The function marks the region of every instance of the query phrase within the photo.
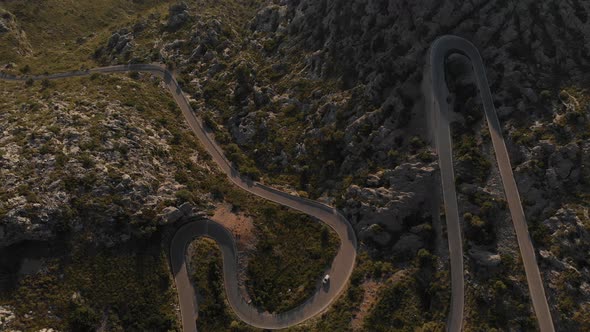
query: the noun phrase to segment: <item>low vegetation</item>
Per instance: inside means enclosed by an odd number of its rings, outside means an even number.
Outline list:
[[[95,330],[103,324],[109,331],[180,331],[172,304],[176,299],[169,270],[167,257],[158,245],[152,246],[143,246],[143,252],[135,252],[123,247],[104,250],[97,254],[92,248],[74,247],[71,253],[59,258],[48,259],[42,272],[22,278],[15,288],[0,295],[0,305],[11,305],[15,310],[17,319],[10,325],[16,330],[38,330],[49,327],[60,330],[83,331]]]
[[[14,15],[16,21],[25,34],[16,36],[12,33],[0,34],[0,44],[12,46],[0,49],[0,62],[4,63],[13,62],[20,68],[23,73],[40,73],[80,69],[82,67],[90,68],[96,65],[91,56],[99,45],[108,39],[113,28],[136,19],[138,15],[148,15],[152,13],[165,13],[170,2],[152,0],[130,1],[100,0],[89,2],[82,2],[63,0],[38,1],[40,2],[5,1],[0,4],[0,9],[6,10]],[[25,43],[26,48],[18,46]]]
[[[364,321],[364,328],[369,331],[390,331],[394,330],[405,331],[443,331],[450,298],[448,279],[447,273],[438,269],[438,258],[425,249],[421,249],[412,263],[413,267],[394,274],[387,280],[381,292],[378,300]]]
[[[466,298],[466,318],[465,331],[500,331],[515,328],[523,331],[538,330],[536,319],[531,309],[531,301],[527,290],[523,285],[526,281],[522,264],[519,257],[514,257],[509,254],[502,254],[500,265],[492,270],[484,272],[477,282],[479,287],[467,287]]]
[[[189,247],[191,279],[195,286],[197,292],[198,306],[197,330],[202,331],[255,331],[256,329],[250,327],[241,322],[232,311],[227,302],[225,296],[225,291],[223,283],[223,276],[221,252],[215,241],[207,238],[201,238],[194,241]]]
[[[320,224],[309,217],[267,205],[256,212],[255,223],[258,233],[258,242],[256,246],[257,255],[249,261],[247,286],[250,292],[254,304],[273,312],[284,312],[294,307],[309,297],[318,287],[318,282],[323,271],[328,267],[335,255],[339,242],[334,233],[326,226]]]
[[[60,180],[62,189],[73,196],[71,205],[62,212],[64,221],[58,232],[65,236],[72,235],[73,227],[81,223],[83,227],[73,245],[79,240],[103,241],[105,236],[131,235],[132,240],[143,241],[150,240],[159,231],[157,210],[170,205],[176,206],[187,201],[205,210],[211,207],[208,200],[225,201],[255,218],[258,238],[262,239],[253,258],[248,274],[251,279],[262,283],[250,283],[249,289],[257,304],[272,311],[278,311],[293,307],[307,298],[335,253],[339,242],[332,231],[315,220],[253,197],[234,187],[212,163],[195,138],[183,125],[179,113],[171,99],[149,76],[93,75],[87,78],[53,81],[51,86],[42,88],[35,84],[18,94],[24,83],[11,83],[0,101],[8,107],[23,107],[28,110],[27,117],[20,116],[16,121],[21,121],[23,126],[35,124],[38,131],[46,131],[62,139],[70,138],[69,133],[54,122],[56,115],[53,105],[89,109],[75,118],[72,126],[88,137],[80,140],[78,153],[63,150],[57,144],[62,140],[52,140],[39,148],[24,149],[28,160],[33,160],[41,154],[54,154],[56,166],[46,178]],[[118,131],[108,130],[98,125],[105,115],[98,111],[109,107],[120,102],[118,121],[139,115],[151,123],[142,127],[150,136],[161,135],[169,148],[155,148],[149,151],[149,160],[156,159],[161,162],[160,167],[174,166],[173,179],[182,185],[171,197],[149,211],[143,211],[140,218],[133,217],[133,210],[117,218],[112,223],[102,222],[102,215],[113,206],[125,207],[124,197],[116,194],[92,194],[97,185],[105,182],[109,188],[121,182],[127,168],[135,164],[122,161],[138,148],[132,144],[105,144],[114,134],[116,138],[127,137]],[[168,321],[168,315],[160,315],[164,321],[144,318],[151,311],[139,309],[123,312],[121,298],[113,295],[113,302],[107,302],[108,290],[97,287],[102,293],[92,293],[92,289],[87,289],[89,280],[109,284],[101,279],[74,277],[79,273],[110,276],[102,264],[98,272],[85,265],[76,266],[72,269],[71,291],[84,290],[83,296],[94,299],[104,293],[104,299],[96,305],[74,310],[71,319],[62,324],[46,326],[89,326],[104,321],[104,316],[116,309],[112,324],[118,324],[126,330],[159,330],[167,330],[161,324],[172,324],[169,328],[174,329],[175,321]],[[23,306],[37,314],[46,312],[44,308],[37,306],[34,298],[11,297],[19,300]],[[26,131],[15,130],[13,141],[23,146],[34,141]],[[29,185],[19,187],[18,192],[32,202],[40,200]],[[50,276],[55,283],[58,272],[69,268],[67,262],[73,260],[65,255]],[[112,288],[131,287],[128,281],[122,279],[133,276],[134,270],[114,281]],[[77,163],[85,171],[78,175],[65,172],[65,166]],[[62,300],[52,297],[43,299],[48,307],[59,307]],[[102,153],[116,159],[105,169],[99,167],[107,158],[101,158]],[[20,285],[18,292],[30,292],[35,286]],[[114,258],[109,261],[115,267],[123,263],[124,258]],[[285,294],[289,288],[296,290],[289,296],[283,296],[279,302],[275,300],[281,293]],[[157,187],[159,182],[164,180],[161,174],[149,184]],[[2,197],[12,197],[15,192],[0,191]],[[67,316],[65,309],[54,316],[59,319]],[[136,254],[131,250],[126,262],[132,261]],[[123,125],[124,132],[135,133],[129,126]],[[93,252],[101,264],[107,259]],[[131,325],[140,319],[149,325]],[[260,268],[270,263],[274,264],[272,270]],[[23,174],[32,174],[28,168],[22,167]],[[71,296],[58,288],[61,297]],[[131,293],[126,299],[142,296]],[[162,301],[172,305],[172,297]],[[31,101],[31,96],[37,97],[40,102]],[[133,268],[144,269],[138,262]],[[102,244],[97,244],[100,248],[94,249],[102,253]],[[198,165],[192,160],[196,155],[199,161]],[[150,289],[155,295],[163,292]],[[85,120],[88,115],[96,121]],[[152,280],[154,286],[163,284]],[[52,101],[59,95],[60,101]]]
[[[283,312],[296,306],[305,300],[315,290],[316,284],[334,257],[339,244],[336,234],[327,226],[303,214],[294,212],[278,205],[261,200],[235,188],[222,176],[211,176],[201,179],[197,178],[189,180],[189,188],[193,184],[210,192],[215,200],[231,203],[235,211],[240,211],[253,218],[257,240],[255,253],[248,261],[246,286],[254,304],[260,308],[274,312]]]

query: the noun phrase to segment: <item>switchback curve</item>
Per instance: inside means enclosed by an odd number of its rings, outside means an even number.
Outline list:
[[[298,324],[324,311],[344,290],[356,262],[357,239],[351,224],[334,208],[318,202],[288,194],[268,186],[243,178],[224,155],[222,150],[204,127],[201,119],[197,118],[181,88],[171,72],[159,64],[131,64],[97,68],[93,69],[46,75],[18,77],[0,73],[0,79],[10,81],[25,81],[30,78],[35,80],[46,79],[51,80],[72,77],[80,77],[98,73],[147,72],[163,78],[166,85],[182,112],[189,126],[206,150],[232,183],[244,190],[265,199],[307,214],[320,220],[332,228],[340,238],[340,246],[332,263],[326,272],[331,275],[329,287],[321,287],[320,280],[313,296],[297,307],[285,313],[274,315],[260,311],[245,302],[239,293],[237,278],[237,259],[233,239],[222,226],[210,221],[192,223],[184,226],[174,236],[170,250],[171,265],[178,294],[184,332],[196,331],[196,322],[197,306],[195,293],[187,272],[185,258],[188,242],[200,236],[208,236],[217,241],[222,250],[224,261],[224,281],[228,302],[238,317],[248,324],[259,328],[270,329],[284,328]]]
[[[431,46],[428,57],[425,75],[428,81],[424,92],[430,112],[430,129],[434,139],[438,155],[448,233],[451,268],[452,298],[448,322],[448,331],[460,331],[462,327],[464,304],[463,253],[452,157],[452,147],[450,130],[449,93],[445,78],[445,62],[449,55],[456,53],[464,55],[471,61],[482,102],[505,193],[524,265],[531,298],[541,332],[553,332],[554,328],[535,254],[511,165],[485,72],[485,66],[477,48],[468,40],[455,36],[442,36],[435,40]]]

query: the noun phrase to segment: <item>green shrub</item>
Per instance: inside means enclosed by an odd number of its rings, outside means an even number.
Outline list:
[[[128,76],[133,79],[136,80],[137,80],[141,77],[140,76],[139,72],[135,71],[132,71],[128,73]]]
[[[19,71],[24,74],[27,74],[31,72],[31,69],[29,65],[27,63],[25,66],[20,68]]]
[[[95,331],[97,326],[99,322],[99,317],[93,309],[87,306],[83,305],[75,308],[71,313],[69,318],[70,324],[72,331],[79,332],[88,332]]]
[[[193,197],[191,192],[185,189],[184,189],[177,191],[175,194],[175,196],[180,203],[193,201],[192,200]]]

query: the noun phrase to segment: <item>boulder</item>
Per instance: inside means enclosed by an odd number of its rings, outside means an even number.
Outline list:
[[[434,164],[410,163],[405,163],[393,169],[389,169],[375,174],[367,180],[367,185],[379,185],[375,188],[362,187],[355,185],[351,185],[345,194],[345,199],[347,203],[347,213],[352,216],[358,216],[351,220],[357,229],[364,229],[373,224],[379,224],[390,232],[400,232],[403,228],[404,220],[419,211],[423,211],[423,205],[431,198],[434,178]]]
[[[468,250],[469,256],[474,259],[477,264],[481,266],[489,268],[496,267],[501,263],[501,258],[499,254],[495,254],[481,249],[476,248],[472,248]]]
[[[167,207],[163,209],[161,216],[164,223],[173,223],[177,221],[183,217],[184,216],[183,212],[175,207]]]
[[[376,187],[380,186],[381,182],[381,178],[377,175],[375,174],[371,174],[367,176],[366,184],[370,187]]]
[[[186,202],[181,205],[180,205],[178,209],[185,215],[189,215],[192,213],[193,209],[194,208],[192,204],[188,202]]]

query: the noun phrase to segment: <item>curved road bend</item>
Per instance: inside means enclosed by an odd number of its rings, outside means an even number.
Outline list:
[[[341,243],[335,258],[326,273],[330,274],[331,278],[328,287],[321,287],[320,280],[313,296],[297,307],[280,315],[273,315],[258,310],[244,301],[239,292],[237,280],[237,263],[236,252],[233,240],[221,226],[212,222],[194,223],[183,226],[174,237],[170,249],[171,263],[179,298],[183,330],[187,332],[196,330],[197,305],[194,290],[187,273],[185,257],[187,247],[191,240],[200,236],[207,236],[216,240],[222,249],[223,257],[224,281],[228,302],[239,318],[248,324],[259,328],[270,329],[284,328],[298,324],[324,311],[343,291],[354,267],[356,258],[357,240],[352,226],[336,209],[318,202],[290,195],[270,187],[242,178],[224,155],[222,150],[204,128],[201,120],[197,118],[174,76],[164,66],[153,64],[134,64],[98,68],[89,70],[38,76],[16,77],[0,73],[0,79],[16,81],[24,81],[30,77],[36,80],[86,76],[95,73],[113,73],[134,71],[151,73],[163,78],[166,85],[182,112],[191,129],[201,142],[206,150],[230,180],[239,187],[260,197],[305,213],[318,219],[330,226],[339,236]]]
[[[482,59],[477,49],[471,42],[457,36],[443,36],[434,41],[430,49],[428,60],[426,77],[429,77],[431,89],[426,97],[432,110],[432,128],[438,154],[446,216],[451,264],[452,300],[448,324],[448,331],[460,331],[462,326],[464,301],[463,268],[463,254],[452,158],[452,147],[449,123],[449,93],[445,78],[445,61],[450,54],[457,53],[468,57],[472,64],[483,105],[505,193],[523,261],[534,310],[541,331],[553,332],[554,328],[534,250],[529,234],[517,186],[514,178],[508,153],[502,135],[502,130],[495,110]]]

